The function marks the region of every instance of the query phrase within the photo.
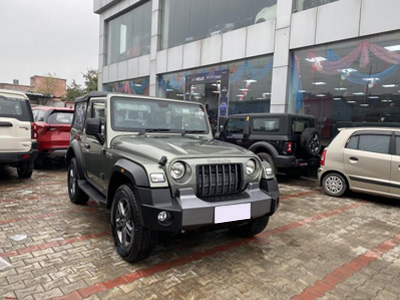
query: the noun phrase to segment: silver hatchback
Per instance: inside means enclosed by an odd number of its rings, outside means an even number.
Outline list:
[[[349,189],[354,191],[396,198],[400,198],[400,128],[363,128],[352,128],[342,129],[332,142],[323,152],[321,159],[321,166],[318,171],[318,177],[323,189],[325,193],[331,196],[340,197]]]

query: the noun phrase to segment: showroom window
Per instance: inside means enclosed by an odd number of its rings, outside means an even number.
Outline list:
[[[161,48],[164,49],[184,44],[190,42],[230,31],[276,18],[276,6],[277,0],[200,0],[163,0],[162,17],[162,31]]]
[[[103,89],[104,91],[111,92],[125,93],[128,94],[144,95],[148,96],[149,94],[149,79],[150,78],[146,77],[145,78],[141,78],[111,83],[104,84]]]
[[[375,36],[367,39],[360,39],[291,52],[291,78],[290,87],[289,112],[310,114],[316,117],[317,125],[321,131],[322,138],[328,143],[337,133],[339,128],[361,126],[400,126],[400,33]]]
[[[150,1],[112,20],[108,22],[107,35],[108,33],[107,46],[107,55],[106,64],[110,64],[115,63],[139,56],[145,55],[150,53],[151,29],[151,3]]]
[[[330,3],[335,2],[340,0],[294,0],[294,12],[302,11],[305,10],[319,6]]]

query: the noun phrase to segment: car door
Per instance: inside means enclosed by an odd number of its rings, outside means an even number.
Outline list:
[[[352,136],[349,140],[344,151],[343,161],[346,172],[350,181],[351,188],[357,190],[365,190],[389,193],[390,172],[392,156],[390,153],[391,131],[365,131],[363,132],[359,132]]]
[[[395,149],[393,157],[392,155],[391,170],[391,178],[389,192],[390,193],[397,197],[400,197],[400,132],[396,132],[395,135],[394,139]]]
[[[226,121],[224,128],[223,135],[222,139],[227,142],[233,143],[242,146],[244,146],[244,141],[245,123],[246,125],[245,117],[241,118],[231,118]]]
[[[85,168],[87,177],[91,184],[95,186],[100,192],[105,192],[106,188],[105,176],[104,172],[105,154],[104,149],[105,145],[100,144],[96,137],[88,134],[87,135],[86,130],[83,139],[83,155],[85,163]],[[89,102],[88,118],[96,118],[100,119],[102,126],[102,134],[105,139],[105,102],[100,100],[94,100]]]

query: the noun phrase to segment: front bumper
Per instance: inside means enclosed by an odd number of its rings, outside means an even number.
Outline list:
[[[305,159],[299,159],[294,156],[286,156],[280,155],[275,158],[275,160],[277,168],[301,168],[305,167],[314,166],[318,164],[321,158],[317,157]]]
[[[0,153],[0,164],[12,164],[27,161],[32,161],[36,159],[38,152],[36,143],[32,143],[32,148],[29,152],[25,152],[13,153],[12,152],[6,153]]]
[[[204,200],[197,197],[192,188],[179,189],[177,197],[171,197],[169,189],[160,189],[138,188],[139,199],[141,199],[142,223],[146,228],[157,231],[161,231],[178,232],[182,230],[192,229],[215,224],[215,208],[234,205],[246,204],[250,204],[250,219],[274,214],[279,205],[279,191],[276,179],[271,180],[263,180],[261,184],[255,183],[250,183],[245,191],[238,195],[229,196],[225,196],[221,198]],[[167,212],[168,216],[167,220],[163,222],[158,221],[158,214],[162,211]]]

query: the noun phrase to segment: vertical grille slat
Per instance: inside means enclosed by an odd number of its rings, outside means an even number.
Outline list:
[[[201,198],[202,197],[212,197],[235,194],[239,193],[242,186],[242,169],[240,164],[214,164],[210,165],[203,165],[197,166],[197,196]]]

